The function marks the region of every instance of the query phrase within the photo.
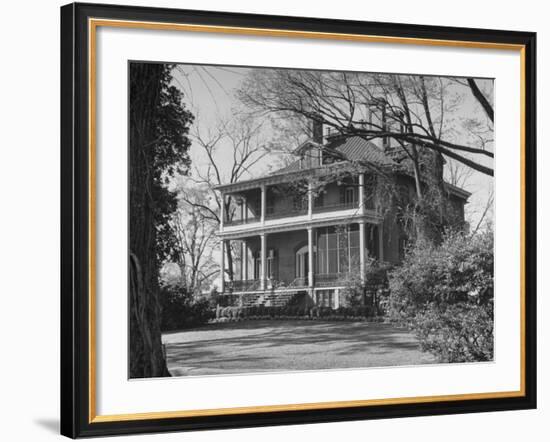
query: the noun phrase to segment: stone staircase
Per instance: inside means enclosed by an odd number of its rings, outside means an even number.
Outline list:
[[[294,291],[290,292],[278,293],[272,292],[253,294],[249,294],[243,295],[242,302],[242,307],[261,306],[268,306],[283,307],[287,305],[290,301],[299,291]]]

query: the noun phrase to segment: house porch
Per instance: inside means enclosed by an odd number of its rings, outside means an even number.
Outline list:
[[[290,231],[267,233],[231,240],[222,239],[224,250],[230,247],[232,255],[232,266],[230,272],[226,253],[220,258],[224,276],[221,293],[241,305],[284,305],[299,296],[303,297],[309,305],[322,305],[338,308],[340,292],[351,278],[365,278],[364,272],[367,256],[383,259],[381,225],[361,221],[338,226],[309,227]]]

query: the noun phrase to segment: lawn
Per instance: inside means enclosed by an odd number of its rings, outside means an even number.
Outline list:
[[[165,333],[162,339],[165,344],[169,371],[175,376],[298,370],[310,370],[411,365],[435,363],[435,357],[421,351],[416,338],[407,330],[386,324],[360,322],[288,321],[268,320],[213,324],[192,330]]]

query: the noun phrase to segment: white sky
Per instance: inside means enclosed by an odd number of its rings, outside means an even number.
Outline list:
[[[190,65],[179,64],[174,72],[174,79],[173,84],[184,92],[184,100],[189,109],[195,114],[196,118],[192,132],[198,128],[202,134],[214,131],[219,121],[230,119],[236,109],[243,106],[234,95],[241,82],[252,68],[225,66]],[[473,194],[466,206],[466,218],[474,228],[493,189],[493,178],[487,176],[478,172],[473,171],[464,188]],[[466,87],[457,86],[454,92],[461,96],[460,106],[449,116],[452,128],[460,129],[463,120],[469,118],[484,117],[483,110]],[[231,150],[228,145],[221,144],[217,153],[220,164],[228,166],[222,172],[227,172],[231,164]],[[194,141],[190,151],[193,167],[203,167],[206,163],[206,159]],[[277,158],[266,158],[266,159],[254,169],[256,175],[260,175],[268,169],[272,169]],[[493,80],[477,80],[480,88],[492,96]],[[268,128],[267,136],[276,137],[276,133],[270,133]],[[491,160],[486,165],[493,166]]]

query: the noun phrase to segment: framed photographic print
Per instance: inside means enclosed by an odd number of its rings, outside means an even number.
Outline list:
[[[61,434],[73,437],[321,422],[534,408],[536,404],[536,318],[535,33],[105,5],[71,4],[61,8]]]

